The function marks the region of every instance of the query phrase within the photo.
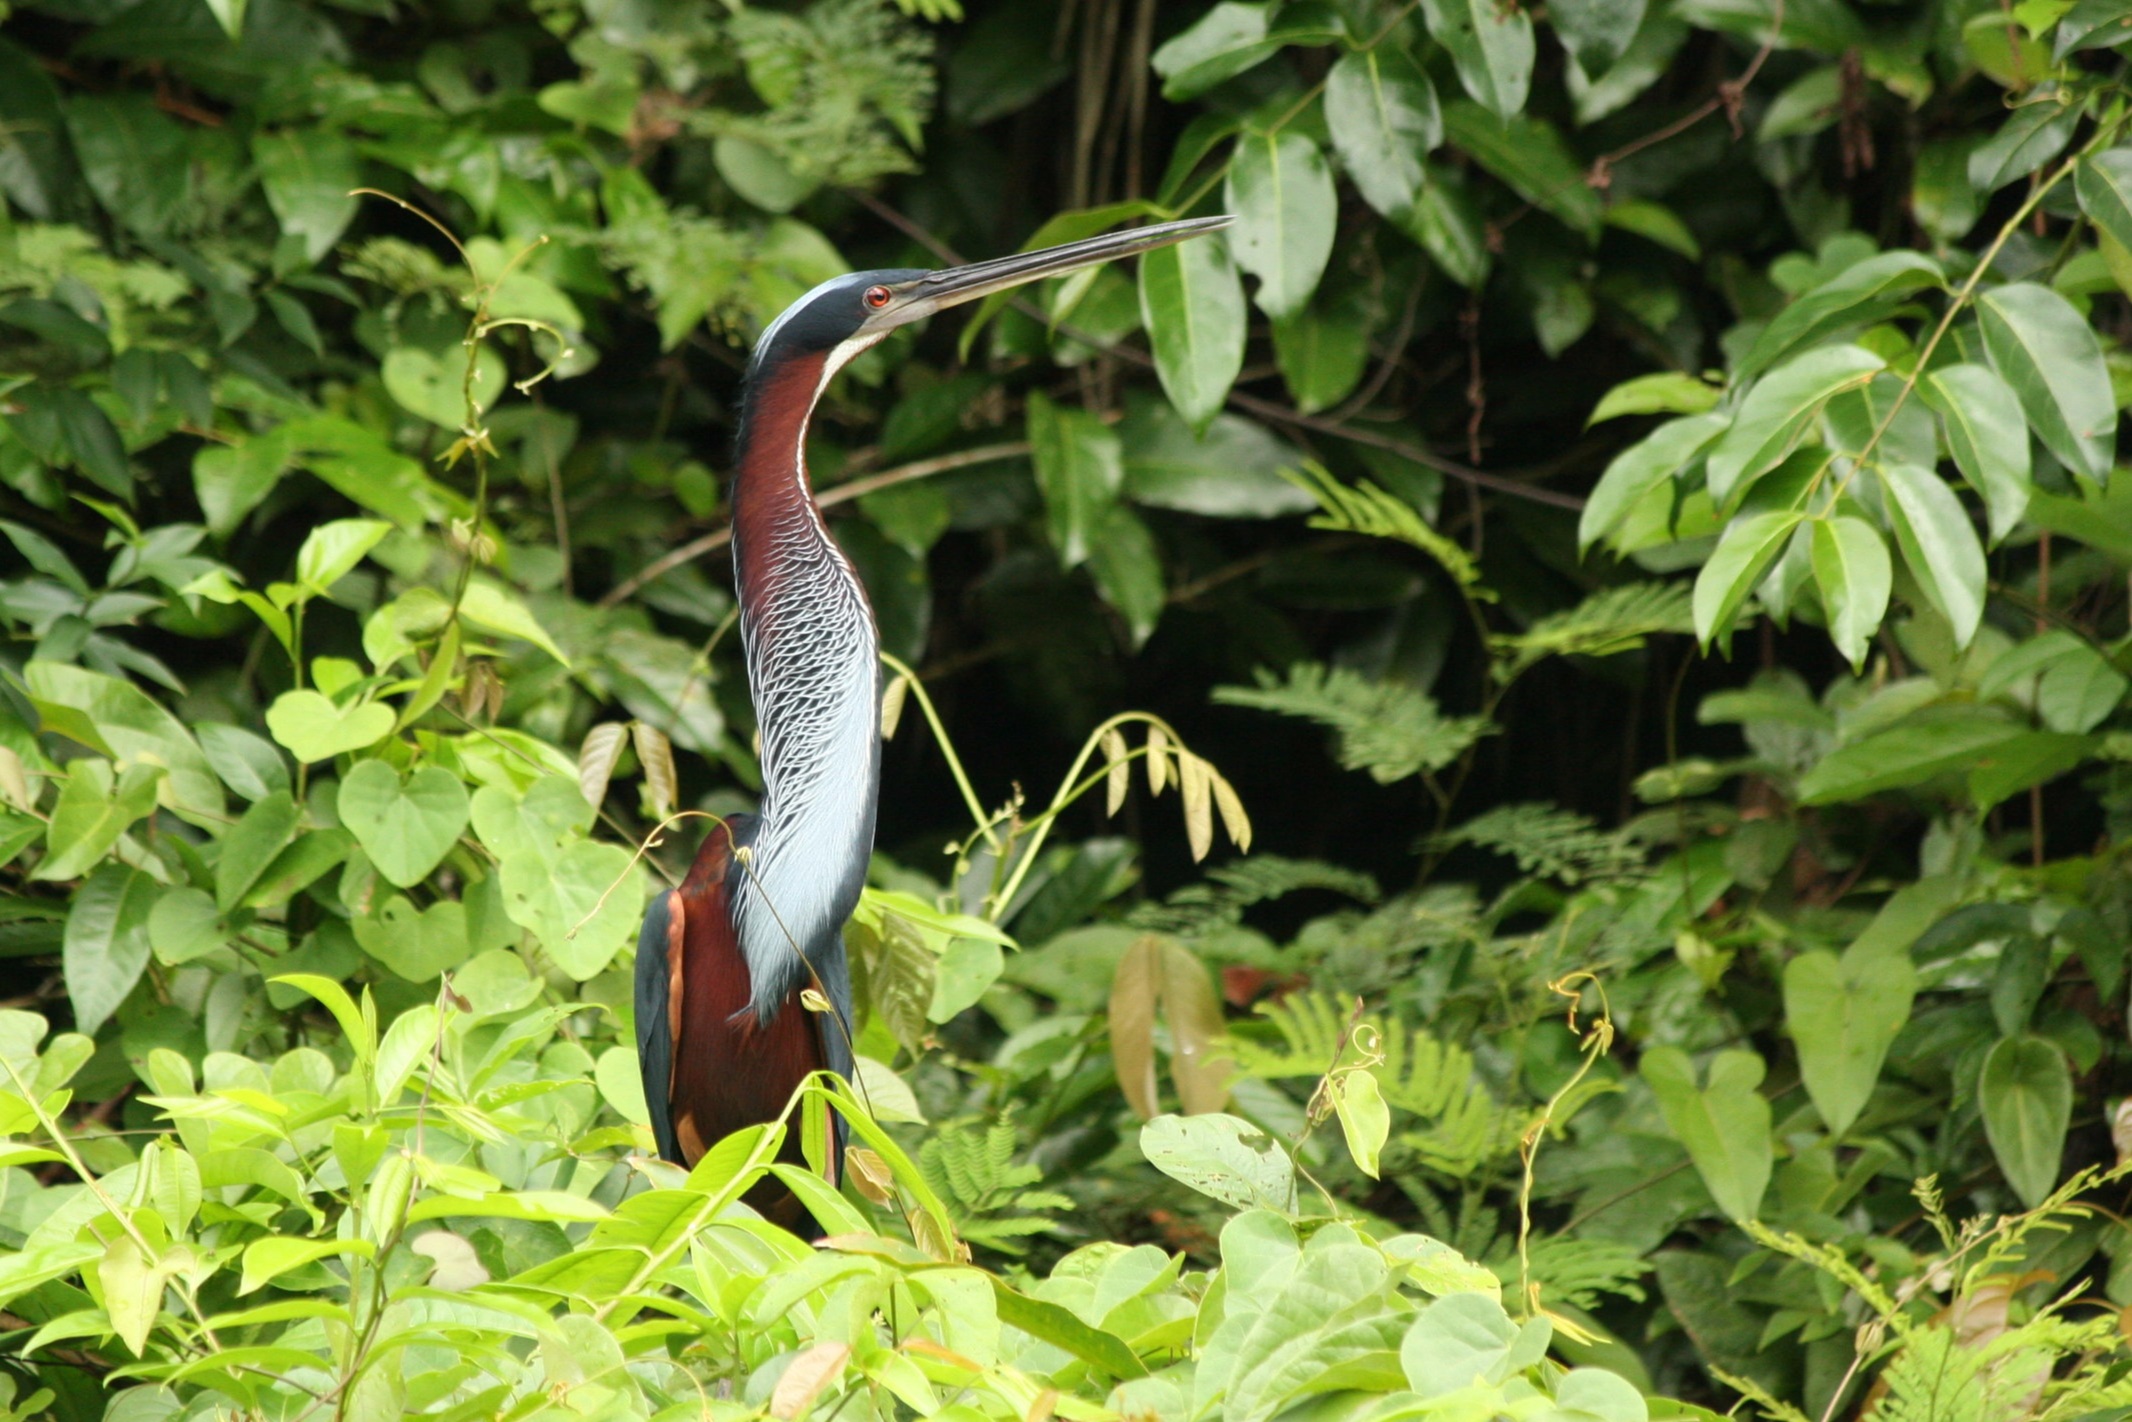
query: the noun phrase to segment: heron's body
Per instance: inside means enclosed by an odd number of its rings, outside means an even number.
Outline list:
[[[636,970],[636,1030],[654,1136],[663,1157],[688,1166],[734,1130],[776,1119],[810,1071],[852,1072],[853,997],[841,933],[862,892],[874,831],[880,772],[878,635],[864,589],[823,522],[808,481],[803,448],[814,405],[839,368],[901,324],[992,291],[1175,241],[1226,222],[1214,219],[1169,224],[943,272],[877,271],[831,280],[798,301],[764,332],[751,358],[730,502],[741,632],[759,729],[763,792],[760,812],[713,828],[683,884],[655,899],[640,937]],[[804,1212],[776,1186],[750,1199],[782,1222],[804,1224]],[[809,1012],[800,999],[812,987],[831,1009]],[[796,1130],[788,1138],[787,1159],[800,1158]],[[842,1150],[824,1141],[834,1171]]]

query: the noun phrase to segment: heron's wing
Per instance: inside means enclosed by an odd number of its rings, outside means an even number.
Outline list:
[[[683,996],[683,946],[687,909],[679,891],[667,890],[651,901],[638,942],[635,975],[635,1010],[637,1043],[646,1104],[658,1150],[664,1159],[686,1166],[675,1131],[671,1104],[675,1039]]]

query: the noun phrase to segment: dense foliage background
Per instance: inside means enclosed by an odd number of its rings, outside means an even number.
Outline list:
[[[1687,1416],[1740,1403],[1784,1419],[2123,1416],[2132,1403],[2132,1231],[2123,1223],[2132,796],[2132,481],[2112,473],[2132,376],[2132,173],[2121,0],[1500,0],[709,5],[686,0],[0,0],[0,933],[9,999],[0,1014],[0,1407],[9,1417],[698,1415],[1305,1419]],[[842,1198],[740,1136],[687,1176],[647,1159],[627,984],[641,903],[758,784],[723,548],[721,480],[747,343],[790,299],[841,270],[942,263],[1217,210],[1232,230],[895,336],[830,389],[810,439],[812,472],[895,654],[877,872],[849,939],[861,978],[860,1096],[817,1086],[803,1108],[854,1114],[863,1144]],[[765,1169],[781,1170],[837,1236],[813,1251],[734,1203]]]

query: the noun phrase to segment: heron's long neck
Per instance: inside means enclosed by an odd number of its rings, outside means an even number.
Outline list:
[[[766,1019],[808,978],[802,952],[818,974],[843,973],[839,931],[858,899],[872,843],[879,768],[878,638],[863,587],[824,525],[808,484],[803,447],[808,421],[822,382],[823,359],[798,357],[763,372],[747,391],[732,500],[735,558],[743,641],[759,729],[763,781],[762,824],[734,907],[759,1019]]]

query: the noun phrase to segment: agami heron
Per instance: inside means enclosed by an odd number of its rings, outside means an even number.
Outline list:
[[[688,1166],[734,1130],[776,1119],[805,1075],[822,1068],[850,1076],[854,1025],[850,978],[841,933],[861,894],[874,832],[880,761],[878,636],[865,590],[825,526],[808,481],[803,446],[815,404],[836,371],[898,327],[991,293],[1159,247],[1227,225],[1217,217],[1165,223],[941,271],[883,269],[830,279],[799,299],[762,332],[748,364],[730,502],[742,642],[759,729],[763,789],[759,815],[734,817],[711,830],[682,885],[657,897],[644,922],[636,960],[636,1030],[652,1128],[662,1156]],[[772,1189],[750,1198],[788,1223],[802,1220],[794,1201]],[[841,1127],[822,1152],[841,1172]],[[808,1012],[799,999],[812,987],[830,1010]],[[797,1130],[787,1140],[787,1158],[799,1158]]]

